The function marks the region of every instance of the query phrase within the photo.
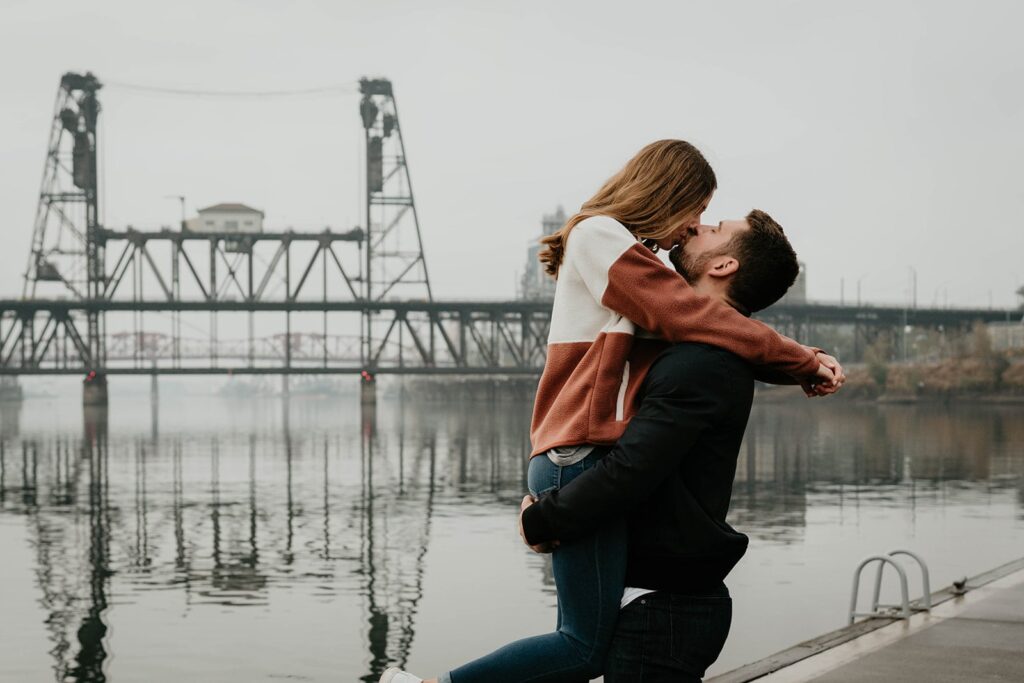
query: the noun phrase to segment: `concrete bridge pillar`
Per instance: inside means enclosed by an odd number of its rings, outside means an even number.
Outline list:
[[[91,405],[87,404],[83,406],[83,420],[84,434],[89,443],[101,439],[105,440],[108,432],[109,422],[109,413],[108,408],[105,404],[99,405],[100,404]]]
[[[360,402],[363,407],[376,407],[377,391],[376,378],[370,372],[363,370],[360,375]]]
[[[108,391],[107,378],[106,374],[98,373],[91,370],[83,381],[83,406],[108,406]]]
[[[22,388],[19,383],[17,377],[9,376],[4,376],[0,378],[0,402],[15,401],[22,401]]]
[[[11,439],[16,438],[20,433],[20,421],[24,403],[20,399],[14,399],[0,400],[0,434]],[[0,441],[0,451],[4,446]]]

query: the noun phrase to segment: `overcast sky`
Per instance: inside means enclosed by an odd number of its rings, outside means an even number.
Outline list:
[[[332,2],[249,0],[160,3],[3,0],[0,6],[0,63],[4,64],[0,135],[0,295],[18,295],[29,245],[54,95],[62,72],[91,70],[108,85],[102,90],[105,221],[111,227],[175,224],[180,209],[167,194],[186,194],[189,212],[208,204],[237,200],[265,210],[269,226],[346,228],[362,223],[358,184],[362,133],[354,84],[363,75],[388,77],[394,84],[435,295],[442,298],[510,297],[542,215],[562,203],[570,213],[641,146],[655,139],[677,136],[695,143],[715,166],[720,187],[705,218],[712,222],[762,207],[783,224],[808,268],[810,297],[838,300],[843,277],[849,301],[859,279],[866,300],[905,302],[914,267],[920,305],[1014,305],[1023,277],[1024,44],[1019,37],[1024,8],[1019,2],[856,2],[792,1],[622,3],[600,2]],[[352,92],[301,98],[224,100],[143,95],[115,86],[119,83],[202,89],[272,90],[352,83]]]

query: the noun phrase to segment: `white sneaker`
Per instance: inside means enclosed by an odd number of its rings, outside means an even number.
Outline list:
[[[396,667],[391,667],[384,671],[378,683],[422,683],[423,679],[402,670]]]

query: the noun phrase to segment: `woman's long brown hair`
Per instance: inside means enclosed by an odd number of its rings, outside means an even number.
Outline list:
[[[598,215],[608,216],[622,223],[638,238],[660,239],[669,235],[676,226],[671,220],[696,210],[711,196],[718,184],[713,170],[704,157],[693,145],[681,140],[668,139],[653,142],[642,149],[566,222],[560,230],[540,240],[547,247],[540,251],[539,258],[548,274],[556,277],[563,260],[568,235],[577,224],[586,218]]]

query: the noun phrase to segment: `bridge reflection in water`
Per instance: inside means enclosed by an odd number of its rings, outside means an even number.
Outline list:
[[[512,509],[524,489],[529,402],[415,404],[411,401],[384,401],[380,410],[349,419],[334,400],[245,401],[208,423],[160,434],[154,416],[149,428],[109,429],[106,411],[86,412],[83,432],[19,433],[20,404],[4,404],[0,445],[0,513],[23,516],[34,553],[34,573],[49,643],[38,645],[51,656],[54,681],[105,681],[110,674],[112,650],[125,657],[148,657],[152,667],[164,669],[168,648],[130,653],[132,635],[110,630],[111,620],[148,591],[172,591],[181,601],[162,622],[187,621],[206,608],[227,611],[235,621],[247,613],[270,612],[275,620],[291,599],[343,603],[356,595],[362,614],[338,613],[337,620],[349,623],[359,642],[338,643],[338,660],[322,664],[344,680],[375,681],[387,664],[405,664],[412,650],[424,588],[424,568],[437,508],[463,500],[484,501]],[[941,497],[947,480],[988,490],[1010,490],[1024,508],[1024,426],[1013,410],[965,410],[953,421],[947,409],[926,410],[838,404],[810,412],[803,403],[757,406],[741,453],[732,519],[756,539],[788,542],[804,533],[809,496],[826,495],[839,509],[900,499],[905,506]],[[172,639],[177,630],[169,625],[165,634],[155,627],[154,639]],[[164,412],[164,424],[184,419]],[[254,639],[249,647],[271,647]],[[281,658],[306,656],[286,651]]]
[[[55,680],[104,681],[110,637],[105,619],[118,596],[154,589],[181,591],[187,606],[267,607],[272,586],[307,582],[322,600],[352,590],[364,598],[364,642],[369,655],[363,680],[374,681],[389,663],[405,663],[413,641],[415,616],[423,591],[423,570],[439,478],[467,492],[480,488],[510,503],[522,491],[529,406],[519,403],[483,414],[472,410],[412,411],[404,400],[394,411],[363,411],[359,424],[323,429],[323,413],[337,408],[336,403],[292,401],[265,401],[254,430],[201,429],[192,434],[160,435],[154,410],[149,433],[110,437],[106,409],[86,409],[83,434],[18,434],[21,403],[3,404],[4,431],[0,444],[0,512],[25,516],[35,554],[35,576],[45,611]],[[295,413],[312,408],[320,427],[310,430],[307,418],[294,427]],[[449,472],[439,473],[438,448],[445,448]],[[267,423],[269,403],[281,411]]]

